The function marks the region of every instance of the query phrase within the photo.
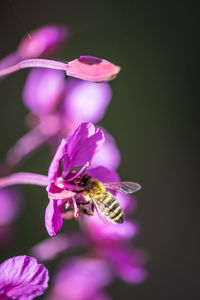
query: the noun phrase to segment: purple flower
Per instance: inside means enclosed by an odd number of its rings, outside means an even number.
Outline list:
[[[25,84],[23,92],[23,101],[26,106],[37,116],[41,117],[53,112],[57,106],[61,98],[65,85],[64,73],[57,70],[46,69],[42,69],[34,69],[30,72]]]
[[[67,264],[62,265],[62,268],[57,274],[54,281],[53,288],[50,294],[46,299],[56,299],[65,300],[63,299],[77,300],[108,299],[100,290],[111,282],[111,274],[109,269],[104,261],[100,259],[90,258],[75,258],[70,260]]]
[[[96,248],[100,256],[104,258],[108,263],[115,274],[124,281],[128,283],[135,284],[140,283],[145,280],[147,276],[147,272],[143,265],[146,263],[146,255],[141,250],[135,249],[130,246],[123,244],[113,244],[112,246],[108,246],[100,245]]]
[[[80,220],[80,225],[86,237],[88,238],[92,248],[98,257],[100,257],[106,261],[113,274],[117,276],[127,283],[137,284],[145,280],[147,276],[147,273],[144,267],[146,258],[144,253],[140,250],[137,250],[130,245],[131,239],[135,237],[139,230],[139,225],[134,221],[128,219],[128,217],[135,208],[135,198],[121,193],[117,192],[114,197],[119,203],[126,215],[126,218],[123,224],[118,224],[106,223],[98,217],[96,211],[92,219],[85,215],[84,214]]]
[[[50,200],[46,210],[45,219],[46,228],[50,236],[56,235],[62,226],[63,221],[62,218],[62,205],[65,201],[65,205],[72,206],[74,210],[74,216],[78,218],[78,212],[77,201],[85,201],[81,197],[80,193],[81,189],[79,189],[75,183],[85,171],[88,175],[101,181],[102,182],[115,182],[120,180],[117,173],[102,166],[93,168],[89,166],[95,154],[101,147],[104,141],[104,135],[101,129],[96,129],[92,123],[82,123],[75,131],[73,134],[66,139],[63,139],[54,157],[49,169],[48,176],[49,182],[47,190]],[[82,167],[80,171],[78,172],[72,169]],[[71,204],[71,198],[73,201]]]
[[[88,245],[84,235],[82,233],[78,232],[77,233],[67,234],[58,234],[53,238],[48,238],[44,240],[33,246],[30,250],[30,254],[37,258],[40,261],[45,261],[55,259],[59,254],[63,252],[67,252],[69,250],[76,249],[80,247],[82,248]]]
[[[0,70],[6,68],[15,64],[24,59],[33,58],[43,58],[48,56],[54,53],[66,40],[68,36],[68,30],[64,26],[56,25],[49,25],[40,28],[26,35],[20,43],[16,51],[8,55],[0,61]]]
[[[24,103],[28,109],[41,119],[41,118],[53,113],[59,115],[61,125],[60,132],[72,133],[79,124],[86,121],[89,122],[97,122],[102,119],[111,99],[112,92],[108,83],[98,83],[88,82],[76,79],[69,79],[65,81],[64,73],[57,70],[46,69],[42,69],[35,69],[30,72],[25,84],[22,97]]]
[[[38,264],[35,258],[27,256],[19,256],[8,259],[0,265],[0,299],[11,299],[30,300],[37,296],[42,295],[48,286],[48,282],[49,278],[48,272],[44,265]]]
[[[56,51],[65,41],[66,40],[68,35],[68,31],[64,26],[56,25],[49,25],[40,28],[32,32],[21,41],[20,43],[17,51],[23,59],[27,58],[31,58],[46,57],[50,55]]]
[[[91,218],[87,216],[84,216],[81,220],[81,224],[84,231],[87,236],[91,239],[96,242],[100,242],[106,244],[111,244],[116,241],[129,240],[134,237],[138,232],[138,224],[135,222],[127,220],[125,220],[123,224],[119,224],[105,223],[100,217],[99,219],[99,215],[95,212],[93,217]],[[118,200],[118,199],[115,195],[115,199]]]
[[[65,121],[67,126],[70,130],[72,132],[80,123],[85,122],[91,122],[95,123],[101,120],[103,117],[111,99],[112,94],[111,89],[108,83],[96,83],[74,79],[69,79],[66,83],[66,91],[64,101],[64,111]]]

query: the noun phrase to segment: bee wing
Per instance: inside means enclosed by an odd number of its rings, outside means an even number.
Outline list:
[[[98,202],[96,198],[91,196],[90,192],[89,195],[89,196],[92,201],[93,201],[94,205],[95,208],[98,215],[98,216],[104,224],[108,225],[111,221],[110,219],[109,221],[103,213],[102,209],[99,207]]]
[[[103,185],[104,187],[112,190],[121,192],[125,194],[128,194],[136,192],[141,189],[141,188],[140,184],[133,182],[115,182],[113,183],[103,183]]]

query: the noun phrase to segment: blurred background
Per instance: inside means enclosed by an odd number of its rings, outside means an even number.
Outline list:
[[[148,300],[163,299],[199,299],[199,270],[200,264],[199,253],[199,177],[199,99],[198,95],[199,71],[197,64],[199,56],[199,13],[196,1],[78,1],[56,0],[28,1],[2,0],[0,4],[0,36],[1,40],[0,59],[16,49],[19,42],[28,32],[47,24],[61,24],[68,27],[70,34],[68,42],[56,58],[69,61],[81,55],[89,54],[107,59],[121,66],[121,73],[111,84],[113,91],[113,99],[101,124],[114,136],[121,152],[122,160],[119,170],[122,180],[133,180],[142,184],[142,190],[137,194],[138,206],[134,216],[141,226],[141,232],[133,243],[147,251],[149,257],[147,268],[149,275],[146,281],[138,285],[128,286],[118,280],[108,288],[108,292],[115,300],[126,299]],[[29,248],[47,236],[44,224],[44,212],[47,202],[47,196],[45,190],[39,187],[23,186],[22,190],[25,198],[25,210],[15,223],[15,243],[1,250],[1,261],[12,256],[26,254]],[[8,149],[27,131],[24,122],[27,111],[21,100],[22,89],[29,70],[24,70],[8,77],[0,82],[1,107],[0,112],[0,135],[1,139],[0,160],[4,158]],[[51,157],[45,146],[16,170],[46,174]],[[69,231],[77,227],[76,221],[69,221],[65,227]],[[46,264],[52,273],[56,262]]]

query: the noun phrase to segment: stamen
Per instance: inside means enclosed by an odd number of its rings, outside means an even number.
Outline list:
[[[75,174],[76,175],[68,179],[67,180],[67,181],[71,181],[75,179],[81,175],[83,175],[86,169],[90,166],[90,162],[87,162],[79,171],[79,172]]]
[[[74,209],[74,218],[77,220],[79,217],[79,209],[76,202],[76,198],[74,197],[72,197]]]
[[[58,193],[54,193],[48,192],[48,195],[49,199],[58,200],[62,200],[68,198],[69,198],[75,195],[75,193],[70,191],[64,190],[62,192]]]
[[[66,210],[70,207],[71,203],[71,197],[65,204],[65,208]]]

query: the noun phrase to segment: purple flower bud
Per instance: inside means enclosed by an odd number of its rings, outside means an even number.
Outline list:
[[[43,27],[42,27],[30,33],[23,39],[19,45],[18,50],[18,52],[23,59],[30,58],[37,58],[46,57],[50,55],[56,51],[58,47],[60,47],[65,41],[68,35],[68,31],[64,26],[56,25],[51,25]]]
[[[85,122],[91,122],[95,123],[101,120],[103,117],[111,99],[112,94],[110,86],[106,83],[96,83],[74,79],[68,79],[66,85],[66,92],[64,102],[64,109],[65,121],[68,127],[73,131],[80,123]]]
[[[68,63],[66,72],[68,76],[70,76],[81,79],[89,81],[98,82],[104,82],[109,81],[115,78],[120,71],[121,68],[119,66],[115,65],[108,61],[107,60],[91,56],[80,56],[80,58],[73,60]]]
[[[36,115],[41,117],[50,113],[55,109],[59,101],[64,90],[65,82],[64,77],[64,73],[60,71],[56,70],[46,69],[33,69],[29,74],[24,87],[23,94],[23,101],[26,106]]]

